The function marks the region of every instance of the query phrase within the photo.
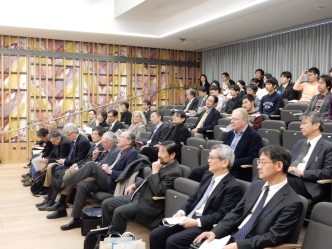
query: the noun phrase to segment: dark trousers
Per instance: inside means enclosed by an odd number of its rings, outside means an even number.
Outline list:
[[[141,151],[141,155],[142,154],[148,157],[150,162],[152,163],[158,160],[158,148],[152,147],[146,147]]]
[[[200,166],[195,168],[191,171],[189,176],[188,179],[193,180],[199,182],[201,182],[203,176],[206,170],[208,170],[209,166],[207,165],[203,166]]]
[[[128,220],[134,220],[136,217],[139,193],[137,193],[131,202],[131,195],[125,195],[111,198],[107,199],[102,202],[102,223],[104,227],[111,225],[121,234],[126,231],[127,223]]]
[[[162,226],[155,229],[150,233],[150,249],[188,249],[193,242],[194,239],[199,235],[205,231],[200,227],[194,227],[186,229],[179,225],[176,225],[172,227]]]
[[[287,174],[287,178],[288,182],[290,185],[298,195],[300,195],[308,199],[312,199],[312,197],[307,190],[307,189],[302,178],[300,177],[295,176],[291,174]]]

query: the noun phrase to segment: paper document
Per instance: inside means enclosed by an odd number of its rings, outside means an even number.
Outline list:
[[[43,158],[39,156],[37,157],[36,157],[33,159],[32,159],[31,163],[34,167],[36,170],[37,171],[41,170],[40,169],[45,167],[47,165],[40,162]]]
[[[294,103],[298,102],[298,100],[294,100],[296,99],[292,100],[289,100],[288,103]]]
[[[84,130],[86,134],[92,134],[92,128],[91,128],[87,126],[83,125],[83,130]]]
[[[219,249],[225,247],[229,240],[230,240],[231,236],[229,235],[219,239],[214,239],[213,241],[209,242],[207,240],[198,248],[201,249]]]
[[[187,220],[187,217],[185,216],[180,216],[182,217],[178,217],[164,218],[162,221],[165,226],[167,226],[174,225],[182,223],[186,218]]]
[[[122,133],[123,131],[120,129],[118,129],[116,133],[115,131],[115,135],[117,136],[118,139],[119,137]]]

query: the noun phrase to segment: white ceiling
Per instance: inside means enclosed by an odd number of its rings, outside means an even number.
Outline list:
[[[53,6],[42,0],[15,0],[2,3],[2,13],[0,17],[0,34],[70,40],[151,47],[173,49],[200,51],[278,32],[308,25],[332,19],[332,0],[269,0],[263,1],[256,5],[164,37],[165,34],[219,14],[223,14],[245,4],[251,3],[255,0],[120,0],[62,0],[52,1]],[[132,35],[120,35],[114,33],[129,33]],[[184,38],[186,42],[180,43],[180,38]],[[13,8],[16,11],[8,11]]]

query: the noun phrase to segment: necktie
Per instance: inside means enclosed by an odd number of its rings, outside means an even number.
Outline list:
[[[136,189],[133,193],[130,199],[133,200],[133,199],[136,194],[144,184],[147,180],[147,178],[144,179],[144,180],[138,188],[136,188]]]
[[[97,145],[93,144],[91,146],[91,150],[92,152],[95,148],[96,146]]]
[[[75,143],[74,141],[69,154],[67,157],[67,160],[70,160],[72,156],[74,150],[75,144]]]
[[[149,139],[150,140],[152,140],[153,136],[154,138],[155,133],[157,130],[157,126],[155,126],[153,131]]]
[[[110,132],[112,128],[112,124],[110,124],[109,129]]]
[[[105,151],[101,152],[103,154],[99,156],[101,157],[99,158],[98,159],[99,163],[97,164],[102,165],[104,163],[106,156],[109,152],[110,151]]]
[[[207,111],[205,111],[205,112],[201,118],[199,122],[195,128],[197,129],[202,127],[205,121],[206,117],[207,117],[209,112]]]
[[[213,187],[215,182],[215,178],[213,177],[210,183],[210,184],[206,190],[202,198],[201,199],[194,208],[189,214],[189,215],[186,216],[189,218],[191,218],[195,213],[197,209],[198,209],[206,202]]]
[[[269,186],[266,186],[265,191],[262,198],[258,204],[252,215],[248,221],[244,224],[242,228],[238,230],[236,234],[233,236],[236,242],[244,239],[250,231],[253,224],[256,219],[262,210],[264,206],[264,204],[266,200],[269,189]]]
[[[299,163],[301,163],[303,159],[307,154],[309,150],[311,145],[309,141],[306,145],[306,146],[303,147],[301,152],[294,162],[290,165],[297,167]]]
[[[120,152],[122,151],[120,151],[117,156],[117,157],[111,166],[109,166],[110,169],[114,169],[113,168],[117,162],[118,162],[120,158],[122,153]]]

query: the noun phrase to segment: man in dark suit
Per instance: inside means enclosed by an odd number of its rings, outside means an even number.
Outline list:
[[[225,113],[229,115],[227,116],[231,116],[232,112],[236,109],[242,107],[242,99],[239,95],[240,91],[240,89],[238,85],[231,85],[230,88],[230,93],[232,97],[233,98],[229,100],[226,105]]]
[[[292,77],[292,76],[291,72],[287,71],[285,71],[281,73],[280,77],[280,81],[281,85],[278,87],[277,92],[277,93],[281,94],[283,100],[284,99],[290,100],[294,100],[298,99],[298,95],[297,91],[293,90],[294,83],[291,83]]]
[[[331,95],[332,97],[331,88],[332,86],[331,77],[327,75],[322,75],[319,77],[318,86],[318,90],[319,94],[313,96],[307,108],[303,114],[307,114],[312,111],[318,112],[324,116],[324,118],[328,116],[329,108],[329,102]]]
[[[294,146],[291,153],[292,157],[292,162],[287,176],[289,183],[298,194],[312,200],[311,206],[316,204],[317,202],[322,201],[327,197],[327,190],[324,185],[317,183],[317,180],[331,179],[332,169],[332,143],[323,139],[321,134],[324,127],[324,119],[319,113],[315,112],[309,113],[301,116],[301,133],[308,139],[303,139],[297,142]]]
[[[151,104],[150,100],[145,99],[142,103],[143,113],[145,117],[147,122],[150,121],[151,110],[150,107],[151,109]]]
[[[189,112],[190,110],[197,111],[199,101],[197,97],[196,99],[196,93],[194,89],[190,88],[191,89],[186,90],[186,96],[188,101],[186,103],[186,107],[184,111],[185,112]]]
[[[193,241],[198,243],[203,239],[207,239],[211,241],[215,238],[221,238],[231,234],[231,239],[223,249],[231,249],[235,248],[242,249],[271,247],[282,243],[286,243],[298,222],[303,210],[303,204],[299,197],[287,182],[286,176],[290,162],[290,155],[282,146],[270,145],[262,149],[258,166],[259,176],[262,180],[255,181],[246,192],[243,198],[233,210],[229,213],[209,232],[204,232]]]
[[[179,163],[181,163],[181,151],[182,143],[186,144],[187,139],[190,137],[190,133],[188,129],[184,124],[186,121],[186,115],[184,111],[175,111],[173,117],[173,125],[174,125],[169,131],[164,138],[163,141],[170,140],[175,142],[177,146],[177,149],[176,158]],[[158,158],[158,149],[160,145],[160,143],[156,144],[152,147],[147,147],[143,149],[141,153],[149,158],[150,162],[154,162],[159,159]]]
[[[152,147],[160,142],[162,142],[169,130],[168,124],[164,124],[163,121],[163,115],[161,110],[155,110],[151,113],[150,117],[152,124],[155,125],[155,126],[149,138],[140,149],[140,150],[144,150],[144,148],[148,147]]]
[[[217,105],[218,101],[218,97],[212,95],[207,98],[206,103],[207,110],[201,112],[194,126],[191,127],[192,131],[195,135],[195,137],[213,139],[214,134],[213,130],[215,125],[217,125],[218,121],[221,117],[220,112],[215,109]]]
[[[116,110],[112,110],[108,111],[108,123],[110,126],[105,130],[108,130],[114,133],[116,133],[119,129],[123,129],[125,128],[123,124],[117,119],[118,117],[118,111]]]
[[[125,232],[127,225],[127,221],[135,219],[140,224],[151,227],[156,227],[160,222],[164,214],[164,201],[156,200],[151,199],[154,196],[164,196],[167,189],[172,189],[175,178],[182,176],[182,171],[176,159],[177,145],[172,141],[165,141],[159,145],[158,160],[152,164],[152,173],[144,179],[129,186],[125,191],[125,195],[107,199],[102,202],[102,207],[103,227],[111,225],[121,234]]]
[[[78,183],[76,196],[71,215],[73,218],[68,224],[61,226],[61,230],[68,230],[82,226],[81,225],[81,213],[86,201],[86,199],[89,193],[99,191],[110,192],[108,193],[113,194],[116,186],[116,180],[126,166],[138,159],[138,155],[136,151],[133,147],[135,144],[135,135],[130,132],[123,132],[118,139],[118,146],[116,146],[116,137],[114,133],[108,132],[103,135],[103,140],[102,140],[105,151],[108,151],[104,159],[101,159],[98,164],[91,162],[80,169],[69,177],[63,180],[63,184],[67,187]],[[88,177],[93,177],[94,181],[82,181]],[[108,135],[110,139],[106,139]]]
[[[211,230],[215,224],[219,221],[238,204],[243,195],[241,188],[229,171],[234,161],[234,153],[229,146],[220,144],[212,147],[210,152],[208,161],[209,165],[209,171],[205,172],[202,182],[197,190],[173,217],[182,217],[186,216],[186,219],[179,224],[172,227],[162,226],[153,230],[150,235],[150,249],[173,249],[188,248],[194,239],[203,232]]]
[[[223,144],[229,145],[234,151],[235,156],[235,160],[230,172],[235,178],[251,182],[252,174],[251,168],[241,168],[241,165],[252,164],[253,159],[258,157],[259,151],[263,146],[261,136],[249,126],[249,118],[248,114],[246,110],[242,108],[238,108],[232,112],[232,119],[231,123],[233,130],[229,131],[224,139]],[[204,173],[208,168],[208,166],[201,166],[192,170],[189,179],[195,180],[200,182],[202,177]]]

